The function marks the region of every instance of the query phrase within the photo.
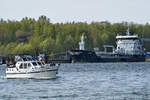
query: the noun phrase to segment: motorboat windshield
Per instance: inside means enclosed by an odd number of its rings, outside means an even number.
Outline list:
[[[36,62],[32,62],[33,66],[37,66],[38,64]]]

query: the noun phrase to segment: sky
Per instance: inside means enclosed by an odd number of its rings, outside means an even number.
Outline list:
[[[0,0],[0,18],[12,20],[20,20],[25,17],[28,17],[38,19],[39,16],[44,15],[48,17],[51,21],[52,23],[71,22],[73,21],[78,22],[85,22],[90,23],[94,21],[95,22],[108,21],[112,23],[120,23],[124,21],[128,22],[132,22],[140,24],[146,24],[147,22],[150,23],[150,0]]]

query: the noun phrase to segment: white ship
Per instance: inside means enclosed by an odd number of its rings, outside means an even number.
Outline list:
[[[56,78],[56,74],[57,74],[59,68],[59,64],[44,64],[44,63],[40,61],[35,61],[31,60],[27,61],[23,60],[21,61],[17,61],[16,64],[12,65],[8,65],[6,69],[6,78],[11,78],[9,79],[16,78],[26,78],[33,79],[31,78],[38,79],[49,79]]]

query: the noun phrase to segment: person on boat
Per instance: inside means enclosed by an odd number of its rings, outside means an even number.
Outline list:
[[[47,63],[47,56],[44,54],[43,53],[44,62]]]
[[[42,56],[40,55],[39,57],[39,61],[42,61]]]
[[[9,61],[9,65],[12,65],[13,63],[11,58]]]
[[[14,63],[14,57],[12,56],[7,59],[9,59],[8,63],[10,64],[8,65],[13,65]]]

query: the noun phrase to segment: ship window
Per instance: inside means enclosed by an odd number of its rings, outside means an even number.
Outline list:
[[[24,63],[24,69],[28,68],[27,67],[27,63]]]
[[[33,66],[37,66],[37,63],[36,62],[32,62]]]
[[[21,70],[23,67],[23,63],[21,63],[19,67]]]
[[[44,65],[44,63],[42,61],[41,63]]]
[[[39,65],[42,65],[41,62],[38,62]]]
[[[28,63],[28,67],[31,67],[31,65],[32,64]]]

